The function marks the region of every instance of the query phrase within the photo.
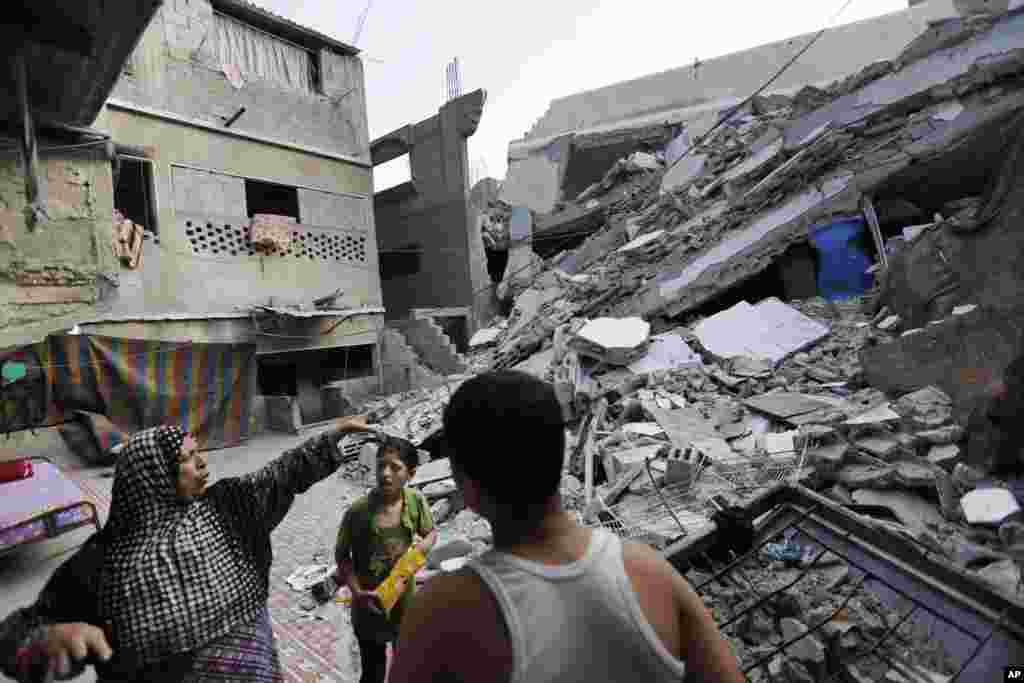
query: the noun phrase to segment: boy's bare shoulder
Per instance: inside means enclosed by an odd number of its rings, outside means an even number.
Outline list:
[[[427,581],[421,592],[417,594],[417,601],[429,600],[438,602],[438,607],[447,610],[472,610],[485,607],[490,593],[476,572],[468,568],[463,568],[455,572],[439,574]]]
[[[680,580],[685,581],[665,558],[651,547],[644,544],[628,540],[623,540],[623,560],[626,571],[635,587],[649,595],[674,595],[676,591],[676,585]]]
[[[422,650],[422,657],[428,657],[456,680],[476,680],[505,681],[509,679],[512,669],[511,642],[499,604],[477,573],[467,567],[453,573],[437,575],[429,580],[417,595],[403,623],[403,635],[410,634],[419,641],[403,652],[416,661],[421,655],[410,650]]]

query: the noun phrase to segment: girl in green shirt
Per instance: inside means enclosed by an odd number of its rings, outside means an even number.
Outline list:
[[[401,619],[415,592],[415,580],[409,580],[399,600],[390,613],[386,613],[373,591],[387,578],[396,563],[415,542],[424,554],[429,553],[437,538],[430,509],[422,493],[406,487],[419,462],[416,448],[407,441],[393,437],[383,437],[378,451],[377,464],[377,486],[366,496],[358,500],[345,512],[339,530],[336,548],[339,582],[349,587],[352,593],[352,620],[361,655],[362,667],[361,683],[383,683],[386,671],[386,645],[397,638]]]

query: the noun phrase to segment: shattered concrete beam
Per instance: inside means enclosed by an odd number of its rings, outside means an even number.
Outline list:
[[[413,134],[414,128],[412,124],[408,124],[372,141],[370,145],[372,166],[377,166],[397,158],[408,152],[414,143]]]
[[[1016,12],[1000,20],[989,30],[978,34],[961,44],[939,50],[836,100],[808,114],[787,128],[785,135],[787,147],[794,146],[821,127],[827,125],[834,129],[861,122],[879,113],[895,114],[902,108],[905,113],[920,109],[922,104],[955,96],[959,78],[976,76],[983,71],[995,76],[1005,68],[1004,74],[1020,70],[1024,50],[1024,13]]]
[[[985,51],[970,43],[937,53],[922,61],[932,63],[950,78],[935,87],[935,105],[907,120],[904,126],[898,146],[885,144],[869,152],[856,164],[849,163],[836,172],[818,181],[817,186],[789,197],[779,205],[758,214],[748,225],[693,259],[681,271],[664,274],[640,296],[639,314],[647,316],[662,313],[673,317],[705,303],[724,290],[762,271],[792,243],[805,238],[810,227],[817,221],[839,212],[857,212],[860,195],[872,193],[922,157],[933,156],[962,144],[974,132],[1024,107],[1024,91],[978,90],[999,75],[1021,71],[1024,66],[1024,14],[1007,18],[986,35],[998,33],[1005,39],[993,41]],[[900,116],[908,99],[884,90],[878,99],[890,102]],[[950,76],[951,52],[965,51],[973,58],[958,60],[958,70]],[[1015,31],[1009,36],[1020,49],[1006,50],[1006,24]],[[975,90],[959,103],[950,97]],[[913,83],[903,83],[908,92],[921,92]],[[855,94],[854,104],[864,102],[859,96],[872,85]],[[882,107],[871,106],[871,110],[878,115]]]
[[[573,150],[584,150],[596,147],[603,147],[627,143],[640,144],[645,143],[660,146],[667,144],[671,138],[671,133],[676,124],[664,123],[640,128],[629,128],[597,132],[577,134],[573,137],[572,144]]]

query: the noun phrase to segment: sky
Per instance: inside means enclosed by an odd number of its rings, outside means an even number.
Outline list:
[[[854,0],[837,16],[847,0],[781,0],[771,3],[686,0],[556,0],[372,0],[357,45],[363,52],[371,139],[435,114],[446,98],[445,66],[455,57],[459,59],[463,94],[483,87],[489,95],[478,131],[468,142],[472,177],[505,177],[508,142],[520,138],[543,116],[552,99],[693,63],[773,41],[903,9],[908,0]],[[367,0],[255,0],[261,6],[351,45],[358,22],[367,6]],[[375,169],[375,187],[380,190],[408,178],[405,157],[397,162]]]

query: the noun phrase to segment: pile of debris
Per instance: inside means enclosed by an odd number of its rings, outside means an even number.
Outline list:
[[[738,659],[741,669],[751,669],[746,678],[753,683],[763,682],[809,683],[826,680],[875,681],[950,681],[958,668],[956,660],[917,622],[900,623],[899,615],[907,609],[895,609],[883,602],[862,575],[837,556],[810,545],[802,545],[792,537],[770,546],[744,561],[734,573],[737,581],[711,581],[711,575],[693,570],[688,578],[702,589],[702,595]],[[781,548],[794,554],[795,558],[772,559],[782,554]]]
[[[568,423],[575,426],[568,448],[563,493],[583,521],[662,548],[710,526],[716,500],[737,506],[782,481],[799,482],[848,507],[992,583],[1006,595],[1016,595],[1024,546],[1024,525],[1009,483],[995,481],[969,465],[964,452],[965,429],[955,421],[952,399],[935,386],[892,398],[866,385],[858,360],[860,350],[906,335],[881,316],[867,317],[863,300],[836,302],[812,299],[789,306],[775,299],[739,304],[707,318],[651,335],[650,325],[641,319],[576,318],[564,300],[538,301],[527,292],[501,332],[521,340],[531,328],[552,332],[531,338],[532,355],[515,366],[554,383]],[[478,351],[477,365],[502,365],[503,351]]]

